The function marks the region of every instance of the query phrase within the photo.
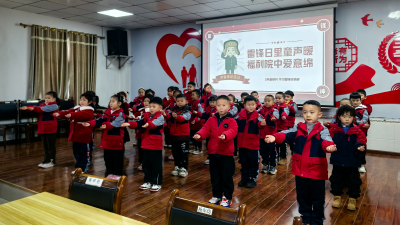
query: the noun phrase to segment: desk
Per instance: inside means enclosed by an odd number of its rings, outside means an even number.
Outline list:
[[[121,224],[138,225],[146,225],[146,224],[132,219],[86,205],[69,199],[45,192],[0,205],[0,224],[20,225],[31,224],[61,225],[78,224],[80,225],[85,224],[89,225],[94,224],[98,224],[117,225]]]

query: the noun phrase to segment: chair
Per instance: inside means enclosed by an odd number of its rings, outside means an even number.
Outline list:
[[[30,132],[32,127],[38,127],[38,119],[40,115],[39,113],[28,112],[25,110],[19,110],[19,123],[23,123],[21,119],[25,119],[29,120],[24,124],[27,124],[27,129],[26,134],[27,142],[29,145],[30,141]],[[20,99],[19,104],[19,108],[23,107],[24,106],[40,106],[40,100],[26,101],[21,101]]]
[[[0,121],[14,120],[15,122],[14,123],[4,124],[0,125],[3,129],[3,140],[4,148],[6,148],[6,134],[8,129],[16,128],[15,136],[15,140],[19,139],[18,138],[18,132],[19,128],[25,128],[25,134],[27,129],[27,124],[25,123],[18,123],[18,107],[16,107],[20,104],[15,100],[13,101],[6,101],[0,102]]]
[[[179,190],[174,189],[171,194],[168,204],[167,209],[165,224],[168,225],[205,225],[203,224],[212,225],[245,225],[246,209],[246,205],[244,204],[240,205],[238,209],[233,209],[220,206],[198,201],[181,198],[179,196]]]
[[[81,169],[79,168],[75,170],[71,180],[69,188],[68,198],[75,201],[118,214],[121,214],[121,205],[123,193],[124,188],[126,184],[126,176],[122,176],[118,181],[91,175],[83,174]],[[95,178],[98,183],[102,182],[100,186],[95,186],[88,184],[86,184]]]
[[[75,104],[74,103],[73,98],[69,99],[64,99],[60,100],[60,104],[59,109],[61,111],[66,110],[70,110],[68,109],[74,108]],[[65,125],[67,131],[67,135],[69,134],[70,130],[70,123],[68,119],[58,119],[58,125]],[[58,135],[60,131],[60,129],[59,128],[58,131]]]
[[[301,217],[295,217],[293,220],[293,225],[302,225],[303,224],[302,219]]]

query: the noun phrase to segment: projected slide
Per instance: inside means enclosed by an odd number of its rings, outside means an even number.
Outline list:
[[[295,92],[295,100],[300,103],[311,99],[320,101],[324,105],[333,105],[334,101],[334,67],[333,15],[322,16],[238,25],[225,26],[209,28],[203,26],[203,82],[212,84],[217,95],[231,93],[238,97],[244,92],[258,91],[261,98],[268,94],[273,94],[279,91],[291,90]]]

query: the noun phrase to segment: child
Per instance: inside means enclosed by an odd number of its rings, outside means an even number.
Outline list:
[[[143,99],[145,95],[145,89],[143,88],[139,88],[138,93],[139,94],[130,104],[130,108],[136,108],[138,111],[138,108],[143,107],[142,103],[143,101]]]
[[[278,144],[286,142],[296,142],[293,156],[292,169],[292,174],[295,175],[297,200],[299,208],[299,212],[302,216],[303,224],[323,224],[324,214],[325,188],[325,182],[328,178],[328,165],[325,152],[332,152],[337,151],[328,130],[318,120],[322,115],[320,103],[314,100],[304,102],[302,114],[305,122],[301,122],[292,128],[273,135],[267,135],[265,139],[266,143],[271,143],[275,142]]]
[[[264,105],[259,112],[262,117],[266,120],[266,125],[264,129],[260,130],[260,153],[262,157],[263,161],[262,162],[263,166],[262,173],[276,174],[277,170],[276,169],[276,154],[275,143],[266,143],[264,140],[267,135],[274,135],[277,131],[276,121],[279,119],[279,114],[278,110],[274,106],[274,95],[267,95],[264,99]]]
[[[251,95],[255,97],[257,100],[257,108],[255,109],[259,110],[262,106],[259,100],[259,96],[257,91],[253,91],[252,93],[251,91]]]
[[[173,95],[174,101],[174,105],[172,106],[173,107],[167,108],[164,110],[168,113],[172,111],[172,108],[176,106],[176,99],[177,95],[182,94],[182,93],[177,86],[176,88],[175,86],[175,90]],[[167,121],[167,126],[169,130],[170,133],[171,122],[172,121]],[[167,147],[172,147],[172,140],[171,135],[169,132],[169,137],[171,145]],[[168,159],[173,160],[174,160],[173,154],[171,154],[168,158]]]
[[[233,94],[229,94],[228,97],[230,101],[230,109],[229,111],[232,116],[236,116],[238,112],[238,108],[235,105],[235,96]]]
[[[368,123],[369,119],[369,115],[366,109],[368,108],[362,104],[361,103],[361,96],[359,93],[355,92],[350,94],[350,100],[353,108],[355,108],[356,112],[356,124],[360,126],[363,126]],[[361,158],[361,167],[359,168],[359,172],[362,173],[366,173],[366,167],[365,169],[366,161],[366,151],[363,151],[360,156]]]
[[[58,112],[58,106],[60,102],[59,98],[57,97],[57,93],[53,91],[50,91],[45,94],[45,102],[38,106],[26,106],[19,108],[22,110],[27,110],[30,112],[39,113],[38,127],[37,132],[41,137],[44,148],[44,153],[45,153],[43,161],[38,166],[42,168],[46,168],[53,167],[56,163],[56,148],[55,144],[56,140],[57,126],[58,122],[56,117],[53,116],[53,113]]]
[[[200,101],[201,104],[205,105],[205,107],[209,106],[209,99],[212,95],[211,90],[212,92],[212,88],[211,84],[207,83],[204,86],[202,94]]]
[[[208,120],[206,124],[195,134],[193,138],[198,141],[202,141],[206,138],[211,138],[207,146],[209,152],[210,162],[210,172],[213,196],[213,198],[209,200],[209,203],[229,208],[232,204],[232,198],[234,187],[233,176],[235,172],[235,162],[233,157],[234,149],[234,144],[233,142],[234,138],[237,134],[238,129],[237,124],[233,117],[229,112],[230,106],[229,98],[225,95],[222,95],[217,98],[217,106],[218,112]]]
[[[188,91],[185,94],[187,101],[190,106],[191,102],[192,91],[195,90],[196,85],[195,82],[189,82],[187,88]]]
[[[153,96],[151,95],[146,95],[143,100],[143,103],[144,107],[140,109],[139,110],[139,111],[134,114],[135,120],[140,120],[145,117],[144,116],[144,115],[149,113],[150,111],[150,101],[152,100]],[[140,171],[142,171],[142,165],[144,156],[143,152],[144,152],[143,148],[141,147],[142,139],[142,128],[140,127],[139,126],[136,130],[136,137],[138,146],[139,160],[140,165],[137,169]]]
[[[277,92],[275,96],[276,107],[279,113],[279,118],[277,121],[277,132],[280,132],[288,129],[286,120],[288,116],[289,112],[289,108],[287,106],[285,102],[285,94],[282,92]],[[280,144],[276,144],[276,148],[279,155],[280,160],[278,161],[278,165],[285,165],[286,163],[287,148],[285,143],[278,143]]]
[[[192,138],[201,128],[204,124],[204,120],[201,119],[202,113],[204,113],[204,105],[201,104],[199,99],[200,97],[200,91],[198,90],[193,90],[192,93],[191,99],[192,99],[191,103],[190,103],[192,111],[192,117],[190,121],[190,133],[191,141],[193,145],[193,149],[189,151],[191,153],[196,155],[198,154],[202,154],[202,142],[198,142],[196,141]]]
[[[123,104],[121,106],[125,115],[125,122],[128,122],[129,119],[133,119],[133,117],[129,115],[130,110],[130,104],[127,102],[128,92],[122,91],[120,92],[117,93],[117,94],[122,96],[123,98]],[[125,129],[124,136],[124,152],[125,150],[125,143],[129,142],[130,140],[130,136],[128,131],[127,128],[123,128]]]
[[[92,140],[93,129],[89,127],[84,127],[81,122],[86,122],[94,119],[94,112],[93,95],[86,92],[80,96],[80,106],[77,106],[66,111],[57,112],[52,115],[64,119],[70,119],[70,132],[69,136],[68,141],[73,142],[72,147],[74,156],[76,161],[75,168],[81,168],[85,174],[89,168],[88,154],[88,144],[90,144]]]
[[[241,102],[239,102],[237,106],[238,110],[238,114],[239,113],[243,110],[241,109],[244,109],[244,103],[243,103],[245,98],[250,95],[246,92],[242,92],[244,93],[241,93]]]
[[[151,191],[158,192],[161,188],[163,177],[163,157],[162,153],[163,147],[163,139],[162,134],[165,120],[161,112],[163,105],[162,99],[158,97],[153,97],[150,102],[150,113],[146,113],[139,121],[135,122],[124,123],[122,127],[128,126],[132,129],[139,127],[143,128],[142,134],[142,138],[141,147],[143,150],[143,170],[145,174],[144,180],[144,184],[139,187],[140,189],[145,190],[151,188]]]
[[[360,94],[361,98],[361,100],[362,102],[360,103],[367,107],[366,109],[368,113],[369,116],[371,116],[373,110],[371,105],[365,102],[365,100],[367,97],[366,91],[363,89],[358,89],[356,92]]]
[[[190,128],[189,121],[191,118],[191,113],[187,104],[186,97],[183,93],[176,96],[176,106],[168,113],[162,112],[167,119],[171,121],[170,133],[172,142],[172,151],[174,159],[175,167],[171,174],[171,175],[175,176],[186,177],[188,174],[188,153],[190,134]]]
[[[174,97],[174,91],[176,90],[174,86],[170,86],[167,90],[167,95],[164,99],[163,97],[163,109],[170,109],[174,106],[175,102]],[[171,142],[169,135],[170,135],[169,125],[168,125],[164,127],[165,144],[164,147],[172,147]]]
[[[244,104],[245,108],[237,115],[238,131],[239,162],[242,166],[241,173],[241,180],[238,185],[241,187],[253,188],[257,185],[256,181],[258,177],[259,169],[258,171],[259,163],[259,129],[261,129],[266,125],[266,121],[260,116],[256,109],[257,105],[257,99],[253,96],[248,95],[244,100]]]
[[[341,206],[341,197],[345,183],[348,185],[348,194],[350,198],[348,205],[348,210],[356,210],[356,200],[360,195],[361,192],[360,187],[362,183],[358,169],[361,165],[358,155],[365,150],[366,141],[366,137],[362,130],[353,124],[353,120],[356,115],[355,109],[348,105],[344,105],[337,110],[336,117],[338,122],[335,124],[331,124],[330,134],[337,148],[337,151],[331,154],[330,163],[333,165],[332,174],[329,179],[331,183],[331,192],[334,196],[334,201],[331,207],[340,208]]]
[[[289,90],[288,89],[285,93],[285,102],[288,107],[289,111],[289,113],[287,119],[287,123],[288,129],[292,128],[295,124],[296,114],[298,112],[298,108],[296,103],[293,100],[294,95],[293,91]],[[294,148],[295,148],[294,143],[290,143],[289,146],[290,146],[291,154],[293,154]]]
[[[155,90],[154,92],[152,89],[148,89],[145,91],[145,95],[152,95],[154,98],[155,94]]]
[[[323,121],[323,125],[329,129],[330,129],[331,124],[333,124],[337,123],[336,119],[336,115],[335,114],[332,118],[332,119],[330,123]],[[340,103],[339,108],[345,105],[347,105],[351,106],[351,104],[350,99],[346,98],[344,98],[340,100]]]
[[[217,111],[216,105],[217,97],[218,96],[211,96],[209,99],[209,106],[206,107],[205,113],[203,113],[202,117],[200,118],[205,120],[205,122],[208,121],[209,118],[214,116]],[[204,162],[207,166],[209,163],[209,157],[207,157],[206,161]],[[209,138],[206,138],[206,146],[208,146],[209,140]]]
[[[99,128],[103,129],[100,147],[104,149],[104,159],[108,175],[107,178],[110,179],[119,180],[123,172],[124,157],[123,152],[124,145],[123,147],[124,128],[120,126],[125,122],[125,116],[121,107],[123,101],[123,97],[117,94],[112,96],[111,95],[109,106],[102,118],[97,119],[82,123],[83,127]]]

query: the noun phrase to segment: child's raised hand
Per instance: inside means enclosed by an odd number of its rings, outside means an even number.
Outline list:
[[[149,125],[147,122],[146,124],[142,126],[142,128],[146,128],[150,126]]]
[[[286,120],[286,117],[284,116],[280,117],[283,119],[281,120]]]
[[[365,123],[363,127],[367,129],[371,126],[370,125],[369,123]]]
[[[272,117],[271,118],[272,123],[273,122],[276,121],[276,117],[274,116]]]
[[[200,138],[202,137],[198,134],[196,134],[192,137],[196,140],[202,139]]]
[[[102,129],[106,129],[106,124],[104,124],[99,128]]]
[[[61,115],[58,113],[54,113],[53,116],[55,117],[59,117]]]
[[[337,151],[336,145],[331,145],[327,147],[326,151],[330,152],[334,152]]]
[[[261,126],[266,126],[266,120],[264,118],[261,122]]]
[[[161,110],[161,114],[164,116],[166,116],[166,112],[163,110]]]
[[[71,114],[66,114],[68,115],[65,115],[66,118],[71,118]]]
[[[120,126],[123,127],[129,127],[131,125],[128,123],[124,123]]]
[[[329,124],[327,123],[329,122],[323,121],[323,124],[326,128]]]
[[[197,115],[199,113],[197,111],[193,111],[193,114]]]
[[[172,116],[176,119],[177,118],[177,114],[175,113],[176,112],[172,113]]]
[[[358,150],[362,152],[365,151],[365,146],[362,146],[358,147]]]
[[[265,139],[264,139],[266,143],[273,143],[277,140],[276,139],[273,135],[266,135]]]
[[[27,110],[29,108],[26,106],[22,106],[24,107],[20,107],[20,110]]]
[[[90,123],[86,122],[82,122],[82,126],[87,127],[91,126],[90,125]]]
[[[191,124],[195,124],[196,121],[194,119],[191,123]]]
[[[225,134],[221,134],[223,135],[219,136],[220,141],[221,140],[225,140],[226,138]]]

